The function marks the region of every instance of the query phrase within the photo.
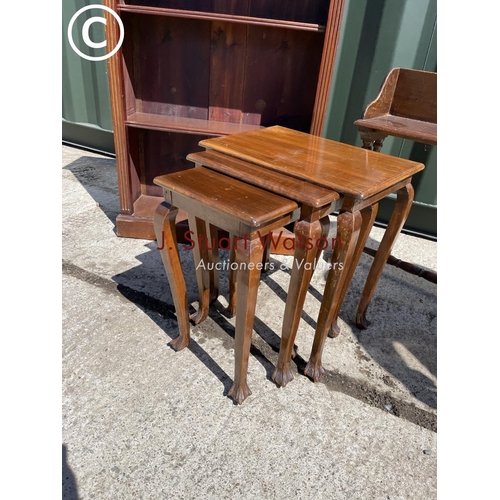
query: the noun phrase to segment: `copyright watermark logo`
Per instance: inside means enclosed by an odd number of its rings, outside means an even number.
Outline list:
[[[68,39],[72,48],[78,55],[87,60],[94,61],[98,61],[105,60],[111,57],[118,51],[122,44],[124,39],[124,28],[123,23],[117,13],[108,7],[103,5],[93,4],[82,8],[75,13],[71,19],[68,26]],[[77,48],[74,42],[72,32],[75,21],[82,13],[91,9],[100,9],[109,12],[116,20],[120,28],[120,35],[118,43],[111,52],[102,56],[90,56],[85,54]],[[106,40],[99,42],[93,42],[90,38],[89,31],[92,24],[97,22],[106,25],[107,21],[105,17],[100,17],[94,16],[85,21],[82,30],[82,34],[83,40],[87,46],[96,49],[102,48],[106,47]]]

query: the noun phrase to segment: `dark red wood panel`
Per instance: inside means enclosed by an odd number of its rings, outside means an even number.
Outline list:
[[[140,196],[141,192],[141,183],[140,179],[141,175],[144,176],[144,167],[143,163],[142,150],[140,147],[141,137],[140,137],[143,131],[129,128],[127,131],[129,148],[129,167],[131,199],[134,200]]]
[[[133,89],[136,99],[136,111],[202,119],[208,119],[208,109],[210,50],[210,23],[205,21],[145,15],[132,16],[128,13],[122,13],[125,19],[131,18],[128,23],[131,31],[132,46],[125,47],[124,53],[128,72],[133,75],[132,80]]]
[[[153,180],[156,176],[183,170],[194,167],[193,163],[186,160],[186,156],[192,152],[200,151],[203,149],[197,144],[207,136],[144,130],[144,162],[147,167],[144,177],[145,191],[143,188],[143,194],[161,196],[162,190],[153,184]]]
[[[276,29],[258,26],[249,26],[248,44],[245,65],[245,81],[243,107],[243,112],[255,114],[259,117],[261,125],[268,126],[279,124],[296,130],[308,131],[311,123],[315,94],[312,90],[316,88],[321,59],[321,55],[324,36],[319,33],[302,32],[286,29]]]
[[[246,77],[245,70],[245,59],[247,44],[247,26],[240,24],[212,22],[211,46],[210,81],[209,114],[209,119],[224,122],[254,124],[258,125],[261,119],[243,111],[243,91]]]
[[[201,11],[211,11],[211,2],[208,0],[124,0],[124,5],[136,5],[141,6],[156,7],[178,9]]]
[[[130,55],[133,53],[133,31],[129,16],[124,16],[124,28],[127,35],[124,38],[122,46],[122,57],[123,79],[125,104],[126,114],[129,115],[133,113],[137,110],[136,105],[136,100],[132,83],[133,75],[133,66]]]
[[[220,13],[225,14],[230,14],[244,16],[248,15],[249,9],[250,0],[212,0],[212,12]]]
[[[326,24],[329,4],[329,0],[211,0],[125,0],[124,5],[130,5],[185,10],[190,11],[211,12],[244,16],[248,15],[255,17],[312,23]]]
[[[251,16],[285,20],[311,23],[326,24],[328,12],[329,0],[251,0],[249,14]]]

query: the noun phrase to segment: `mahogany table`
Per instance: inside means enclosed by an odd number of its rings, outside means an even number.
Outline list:
[[[342,197],[341,210],[337,220],[337,236],[342,243],[333,248],[332,262],[344,265],[332,265],[328,275],[317,324],[311,355],[304,372],[316,382],[324,372],[321,363],[321,355],[328,332],[336,322],[342,302],[376,215],[379,200],[396,191],[397,199],[394,210],[370,270],[356,314],[356,324],[363,327],[367,325],[366,312],[383,269],[395,241],[410,211],[413,198],[412,176],[425,168],[423,164],[375,152],[277,126],[200,141],[201,146],[247,162],[261,169],[262,178],[271,177],[269,172],[278,172],[339,193]],[[283,386],[293,378],[290,368],[291,353],[299,321],[287,321],[286,317],[289,313],[297,317],[288,306],[288,299],[296,301],[298,291],[291,289],[288,294],[278,364],[272,378],[276,383]],[[295,257],[292,269],[291,285],[307,290],[309,276],[304,274]],[[321,223],[317,221],[311,222],[303,219],[299,222],[313,240],[322,234]],[[272,181],[265,188],[271,191],[276,190],[276,182]],[[252,184],[252,176],[245,177],[244,171],[239,178]]]
[[[205,168],[191,169],[156,177],[153,182],[163,189],[165,201],[156,208],[154,219],[154,226],[160,252],[172,293],[178,321],[179,335],[170,345],[176,350],[181,350],[190,343],[190,335],[186,287],[179,256],[175,227],[175,218],[180,208],[188,213],[190,228],[195,236],[201,236],[196,251],[207,254],[208,250],[202,243],[207,240],[207,227],[223,229],[238,238],[235,251],[237,259],[237,296],[235,338],[235,375],[233,384],[228,394],[240,405],[251,392],[247,383],[247,371],[263,251],[262,238],[274,230],[299,218],[298,204],[293,201]],[[203,305],[209,302],[210,286],[199,282],[200,304],[200,315],[196,315],[198,321],[202,320],[205,309]]]

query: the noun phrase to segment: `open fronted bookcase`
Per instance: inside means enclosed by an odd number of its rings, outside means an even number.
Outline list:
[[[157,205],[163,200],[161,189],[153,184],[153,179],[158,175],[194,167],[186,158],[187,154],[201,150],[198,144],[204,138],[231,134],[266,126],[278,125],[319,135],[322,131],[345,0],[105,0],[104,4],[116,11],[123,21],[125,32],[124,42],[119,52],[108,60],[116,156],[120,197],[120,213],[117,219],[117,231],[119,236],[155,239],[152,218]],[[107,38],[109,47],[115,47],[119,37],[118,24],[108,15]]]

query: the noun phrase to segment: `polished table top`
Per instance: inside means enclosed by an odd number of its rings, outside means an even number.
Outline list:
[[[305,180],[321,186],[330,188],[342,194],[349,195],[357,199],[365,199],[410,177],[425,168],[423,164],[345,144],[278,126],[204,140],[199,143],[203,148],[215,150],[249,162]]]
[[[310,183],[278,171],[268,169],[260,166],[214,150],[207,150],[201,152],[191,153],[187,156],[187,160],[212,169],[251,184],[309,206],[314,207],[322,207],[339,200],[340,195],[331,189]]]

